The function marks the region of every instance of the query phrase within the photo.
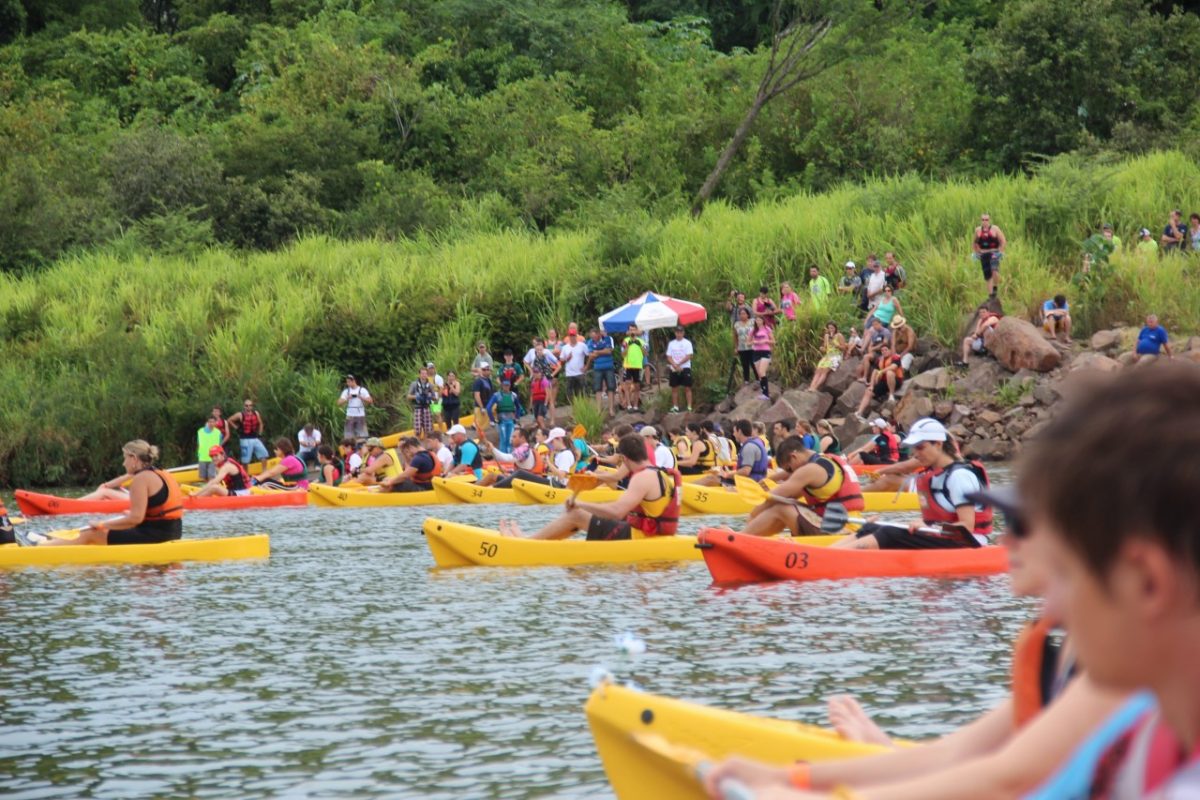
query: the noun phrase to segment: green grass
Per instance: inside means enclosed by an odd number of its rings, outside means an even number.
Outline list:
[[[707,303],[711,320],[688,331],[696,346],[695,381],[707,397],[724,389],[733,345],[723,305],[730,287],[755,290],[788,279],[803,296],[805,269],[815,264],[836,281],[843,261],[895,249],[908,271],[910,286],[900,295],[906,315],[919,333],[954,344],[968,315],[983,298],[983,283],[970,256],[970,232],[983,210],[1009,235],[1001,296],[1009,313],[1029,313],[1057,291],[1066,291],[1077,313],[1079,335],[1119,321],[1133,324],[1154,310],[1173,333],[1200,330],[1200,285],[1195,258],[1143,261],[1127,254],[1113,257],[1102,291],[1080,296],[1071,286],[1083,239],[1108,219],[1130,245],[1137,226],[1160,229],[1166,210],[1200,208],[1200,166],[1170,151],[1114,164],[1096,165],[1060,158],[1032,176],[930,184],[912,176],[876,180],[818,195],[802,194],[740,210],[716,202],[698,221],[683,215],[659,222],[641,214],[570,231],[473,233],[454,240],[340,241],[312,236],[280,252],[244,254],[214,248],[191,258],[128,254],[128,248],[78,254],[27,277],[0,276],[0,481],[12,485],[90,481],[114,471],[121,442],[141,436],[162,445],[168,462],[191,461],[193,433],[214,401],[234,408],[245,395],[257,399],[267,418],[269,435],[290,435],[306,420],[338,432],[344,413],[335,404],[342,372],[364,374],[381,407],[372,411],[373,429],[399,427],[409,418],[403,395],[419,364],[433,356],[442,374],[456,369],[468,389],[474,341],[487,338],[497,359],[506,345],[522,354],[531,335],[576,319],[586,330],[598,314],[648,288]],[[798,322],[782,331],[774,369],[789,384],[799,383],[819,355],[818,330],[830,317],[844,325],[854,319],[849,300],[834,297],[825,309],[800,308]]]

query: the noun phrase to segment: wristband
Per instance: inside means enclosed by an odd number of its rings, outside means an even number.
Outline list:
[[[797,762],[789,767],[787,773],[788,781],[791,787],[802,790],[806,790],[812,788],[811,777],[811,766],[806,762]]]

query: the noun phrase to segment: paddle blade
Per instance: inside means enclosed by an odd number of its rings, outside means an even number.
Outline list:
[[[836,533],[842,531],[850,520],[847,510],[843,504],[839,503],[829,503],[825,508],[821,523],[821,530],[825,533]]]
[[[593,474],[584,472],[586,473],[572,473],[569,477],[567,483],[567,488],[573,493],[577,493],[590,490],[596,488],[600,485],[600,479]]]
[[[765,501],[767,493],[757,482],[750,478],[740,475],[734,475],[734,481],[736,490],[743,500],[752,505],[758,505]]]

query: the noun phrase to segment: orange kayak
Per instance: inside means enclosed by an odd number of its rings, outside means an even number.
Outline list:
[[[803,539],[780,539],[749,536],[724,529],[709,528],[699,532],[697,545],[716,583],[758,582],[780,580],[813,580],[870,577],[967,576],[1001,573],[1007,570],[1008,562],[1006,550],[998,546],[937,550],[883,550],[861,551],[818,547],[802,544]]]
[[[83,500],[60,497],[17,489],[14,494],[18,506],[26,516],[101,513],[118,513],[129,509],[128,500]],[[204,497],[184,496],[183,507],[187,510],[232,510],[307,505],[307,493],[300,491],[280,491],[278,492],[240,496],[208,496]]]

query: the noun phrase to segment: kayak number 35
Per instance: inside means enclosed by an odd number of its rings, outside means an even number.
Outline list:
[[[495,557],[498,549],[498,545],[493,543],[489,543],[485,541],[481,543],[478,555],[490,558]]]
[[[789,569],[795,568],[802,569],[807,568],[809,561],[809,554],[805,552],[800,553],[792,552],[786,555],[785,560],[785,567]]]

